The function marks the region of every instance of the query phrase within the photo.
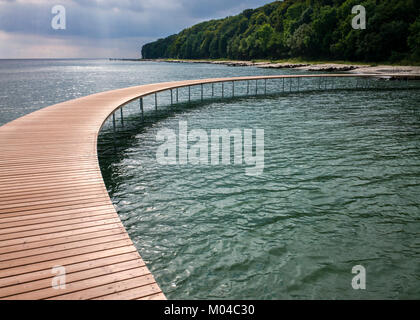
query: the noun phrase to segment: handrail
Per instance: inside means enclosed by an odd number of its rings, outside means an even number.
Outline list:
[[[197,85],[206,84],[228,82],[233,82],[252,80],[277,79],[316,78],[378,78],[407,79],[420,77],[420,75],[408,74],[309,74],[304,74],[300,75],[276,75],[254,76],[235,77],[227,78],[212,78],[193,80],[186,80],[158,83],[161,88],[147,91],[128,100],[123,104],[117,107],[114,111],[127,104],[137,99],[148,95],[165,91],[172,89],[180,88]],[[144,86],[130,87],[131,88],[137,88],[149,86],[149,85],[142,85]]]

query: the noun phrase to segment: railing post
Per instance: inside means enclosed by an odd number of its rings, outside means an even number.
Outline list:
[[[154,94],[155,98],[155,110],[157,113],[157,93]]]
[[[115,117],[115,113],[114,111],[112,115],[113,119],[113,130],[114,138],[115,140],[116,130],[116,122]]]
[[[232,81],[232,96],[233,98],[235,94],[234,87],[234,81]]]
[[[264,79],[264,93],[266,96],[267,88],[267,79]]]
[[[203,84],[201,84],[201,101],[203,101]]]
[[[212,89],[211,94],[213,98],[214,95],[214,83],[212,83]]]
[[[249,80],[247,80],[247,95],[249,95]]]
[[[188,86],[188,100],[190,103],[191,99],[191,86]]]
[[[117,149],[116,148],[116,124],[115,117],[115,113],[114,111],[112,115],[113,119],[113,141],[114,151],[115,153]]]
[[[171,101],[171,106],[173,106],[173,89],[170,89]]]
[[[224,96],[224,82],[222,82],[222,99]]]
[[[258,79],[254,80],[256,81],[255,88],[255,95],[259,94],[258,93]]]
[[[300,89],[300,77],[298,77],[298,82],[297,89],[298,93]]]
[[[143,104],[143,100],[142,96],[139,100],[140,105],[140,109],[142,118],[142,121],[144,121],[144,113]]]
[[[124,127],[123,111],[123,110],[122,106],[120,109],[121,121],[122,127]]]
[[[176,88],[176,102],[177,104],[179,100],[178,97],[178,88]]]
[[[290,78],[290,83],[289,92],[291,92],[292,88],[292,82],[293,78]]]
[[[283,76],[283,94],[285,90],[285,79]]]

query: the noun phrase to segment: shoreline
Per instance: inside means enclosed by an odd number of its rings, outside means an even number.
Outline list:
[[[293,69],[312,72],[342,72],[360,74],[377,74],[379,75],[392,73],[395,74],[407,75],[409,79],[420,79],[420,66],[404,66],[382,65],[378,65],[343,63],[338,63],[334,62],[328,63],[291,62],[275,62],[228,60],[188,59],[114,59],[112,60],[133,61],[149,61],[156,62],[179,63],[197,63],[226,65],[233,67],[255,67],[269,69]]]

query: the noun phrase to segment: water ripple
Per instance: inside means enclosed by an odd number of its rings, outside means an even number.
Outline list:
[[[169,298],[266,299],[290,298],[345,299],[374,298],[420,298],[419,274],[420,256],[420,152],[420,115],[417,109],[418,92],[407,95],[402,92],[335,92],[337,93],[291,95],[286,98],[246,99],[225,104],[217,102],[163,119],[135,137],[135,142],[110,169],[120,182],[109,182],[112,198],[131,237],[159,283]],[[208,130],[214,128],[263,128],[265,132],[265,166],[263,176],[251,177],[245,175],[245,166],[180,166],[160,166],[155,159],[157,130],[161,128],[177,128],[178,120],[188,120],[188,127]],[[364,265],[369,273],[368,290],[362,294],[351,288],[351,268],[358,263]]]

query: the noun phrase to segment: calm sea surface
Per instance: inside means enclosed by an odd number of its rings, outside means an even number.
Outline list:
[[[105,124],[99,139],[100,163],[109,193],[130,236],[168,298],[177,299],[309,299],[420,298],[420,90],[407,89],[391,90],[340,90],[314,91],[318,83],[308,81],[300,83],[301,92],[282,93],[282,81],[269,81],[267,85],[267,96],[262,95],[229,99],[209,99],[210,87],[205,87],[205,100],[200,104],[200,87],[194,87],[191,92],[194,103],[186,103],[189,94],[186,89],[179,90],[179,105],[169,108],[170,97],[167,92],[158,95],[159,113],[154,113],[154,97],[145,97],[145,119],[140,119],[138,101],[124,107],[124,128],[118,113],[116,143],[110,120]],[[267,70],[250,67],[234,67],[200,64],[178,64],[143,62],[121,62],[102,60],[0,60],[0,125],[48,105],[105,90],[155,82],[198,78],[298,73],[292,70]],[[179,121],[186,121],[189,129],[202,129],[209,133],[211,129],[264,129],[264,173],[257,176],[245,176],[246,165],[159,165],[156,160],[156,150],[161,143],[155,140],[160,129],[178,130]],[[366,290],[354,290],[351,285],[354,265],[362,265],[366,270]],[[245,95],[246,83],[237,83],[235,95]],[[334,87],[354,87],[355,83],[345,80]],[[231,83],[224,86],[225,97],[231,95]],[[221,85],[214,85],[215,95],[221,97]],[[264,82],[259,82],[258,93],[264,93]],[[250,92],[255,92],[255,82],[251,82]]]

